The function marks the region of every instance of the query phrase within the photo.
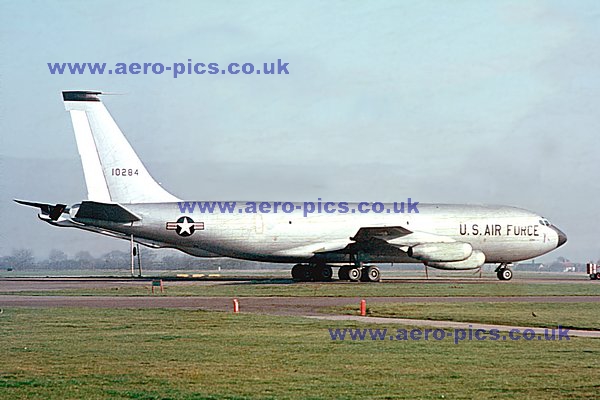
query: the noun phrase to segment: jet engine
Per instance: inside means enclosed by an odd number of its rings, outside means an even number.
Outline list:
[[[473,250],[471,256],[466,259],[462,261],[448,262],[425,262],[426,265],[435,268],[447,270],[462,270],[475,269],[481,267],[485,262],[485,254],[479,250]]]
[[[459,242],[441,242],[439,243],[426,243],[413,246],[409,248],[407,254],[411,257],[426,262],[453,262],[465,260],[471,256],[473,250],[470,244]]]

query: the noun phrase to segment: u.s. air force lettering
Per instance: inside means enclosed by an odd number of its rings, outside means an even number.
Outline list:
[[[538,231],[539,225],[513,225],[509,224],[505,225],[497,224],[459,224],[459,233],[463,236],[470,236],[468,235],[477,236],[531,236],[536,237],[540,236]]]
[[[186,216],[182,216],[175,222],[166,222],[166,230],[175,230],[177,234],[183,237],[187,237],[192,235],[196,230],[204,230],[204,222],[194,222],[191,218]]]

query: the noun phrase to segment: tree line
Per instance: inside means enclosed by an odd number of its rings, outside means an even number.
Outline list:
[[[80,251],[71,257],[59,249],[52,249],[46,259],[36,259],[31,249],[24,248],[12,249],[11,255],[0,256],[0,270],[18,271],[39,270],[101,270],[130,269],[131,256],[128,251],[113,250],[96,257],[92,256],[88,251]],[[141,252],[142,268],[150,270],[207,270],[228,269],[232,270],[285,268],[284,264],[280,265],[225,258],[200,258],[191,256],[184,253],[177,253],[160,250],[146,249],[142,247]],[[543,264],[527,261],[520,263],[515,266],[517,270],[537,272],[584,272],[586,267],[585,263],[576,263],[559,256],[555,261]],[[403,264],[401,269],[423,269],[423,264]],[[134,265],[137,269],[137,258]],[[600,260],[596,263],[600,264]]]
[[[11,255],[0,256],[0,270],[20,271],[37,270],[99,270],[130,269],[131,256],[128,251],[113,250],[96,257],[92,255],[87,251],[80,251],[71,256],[59,249],[54,249],[50,251],[47,258],[41,259],[36,259],[32,250],[25,248],[12,249]],[[219,268],[226,269],[258,269],[273,268],[273,265],[242,260],[223,258],[200,258],[181,253],[175,253],[141,248],[141,260],[143,269],[170,270],[215,270]],[[135,265],[137,270],[137,258],[135,258]]]

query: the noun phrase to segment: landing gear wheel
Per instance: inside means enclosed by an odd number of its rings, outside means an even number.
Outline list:
[[[313,271],[314,268],[309,265],[304,265],[302,270],[302,274],[301,281],[305,282],[309,282],[314,280]]]
[[[331,266],[327,265],[319,265],[314,268],[315,276],[315,280],[318,281],[330,281],[332,278],[333,272]]]
[[[305,264],[296,264],[292,269],[292,277],[295,281],[304,282],[312,281],[313,279],[312,272],[310,266]]]
[[[296,281],[300,281],[302,279],[303,275],[303,270],[305,267],[305,265],[301,264],[298,264],[294,265],[291,271],[292,279]]]
[[[599,272],[597,273],[596,274],[596,280],[600,280],[600,272]]]
[[[381,274],[379,269],[375,266],[369,266],[366,271],[367,281],[372,282],[379,282],[381,277]]]
[[[348,276],[349,280],[356,282],[357,282],[361,279],[362,273],[362,272],[361,268],[357,267],[351,267],[348,271]]]
[[[363,266],[361,269],[361,274],[360,281],[363,282],[369,282],[368,270],[369,266]]]
[[[513,274],[511,269],[507,268],[503,268],[497,271],[497,275],[498,279],[507,281],[512,279]]]
[[[341,280],[349,280],[349,270],[350,268],[346,266],[342,266],[344,267],[340,267],[338,271],[338,278]]]

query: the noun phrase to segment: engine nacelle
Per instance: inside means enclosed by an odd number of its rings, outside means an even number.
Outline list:
[[[414,246],[408,249],[408,255],[413,258],[426,262],[453,262],[465,260],[471,256],[473,250],[470,244],[459,242],[441,242],[439,243],[425,243]]]
[[[434,268],[448,270],[464,270],[475,269],[481,267],[485,262],[485,254],[479,250],[473,250],[471,256],[466,259],[462,261],[450,262],[425,262],[426,265]]]

